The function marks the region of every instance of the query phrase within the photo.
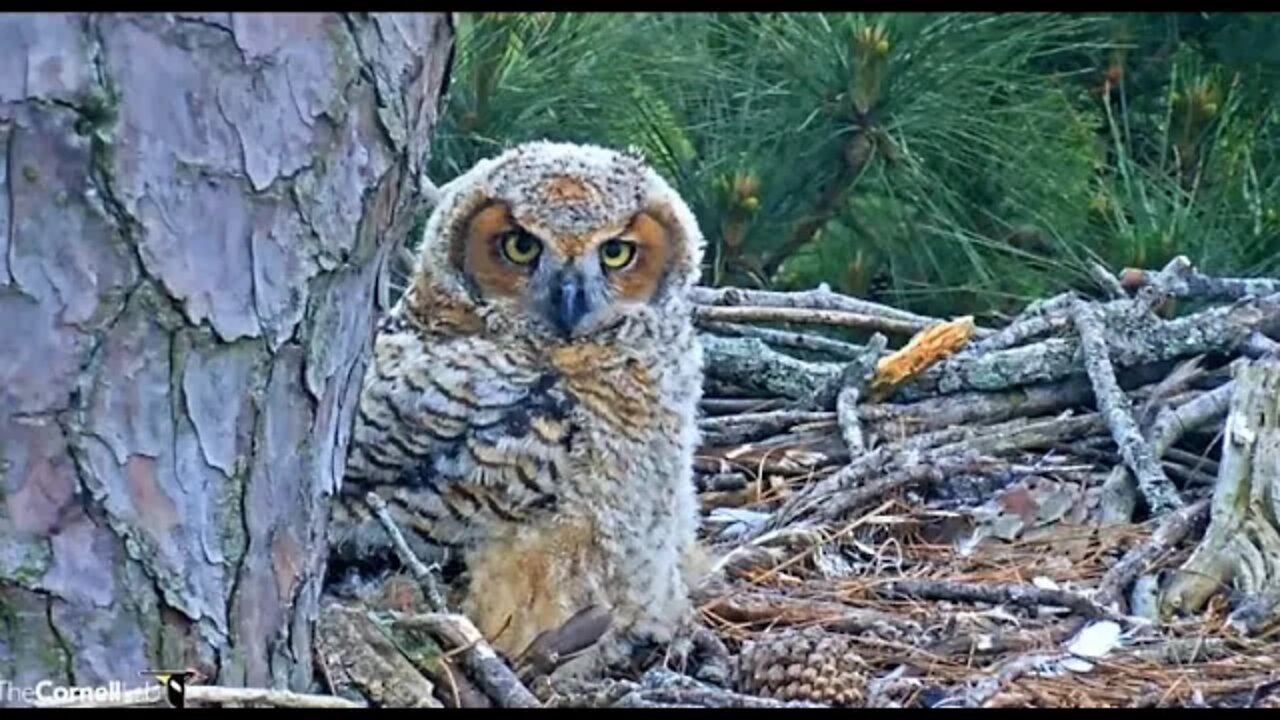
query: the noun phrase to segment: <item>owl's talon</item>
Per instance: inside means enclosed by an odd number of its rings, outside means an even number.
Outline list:
[[[707,628],[702,626],[686,627],[678,633],[669,646],[667,667],[697,680],[725,688],[731,679],[731,656],[726,646]]]

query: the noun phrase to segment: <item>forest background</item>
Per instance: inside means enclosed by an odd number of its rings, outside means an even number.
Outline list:
[[[1272,99],[1280,82],[1280,22],[1264,13],[996,14],[494,13],[461,16],[451,90],[428,169],[435,183],[448,181],[476,161],[520,141],[543,138],[639,147],[691,203],[709,242],[703,283],[786,290],[825,284],[838,291],[933,315],[973,314],[983,323],[1005,320],[1032,299],[1070,288],[1095,290],[1090,266],[1157,268],[1180,253],[1210,275],[1276,276],[1280,271],[1280,124]]]

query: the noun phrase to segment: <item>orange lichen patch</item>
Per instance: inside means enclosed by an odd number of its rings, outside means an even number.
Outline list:
[[[549,178],[540,185],[538,189],[544,200],[555,202],[570,202],[583,203],[593,201],[600,196],[599,190],[581,179],[562,175],[557,175]]]
[[[963,347],[972,337],[974,324],[972,316],[965,316],[949,322],[936,325],[917,333],[906,346],[879,361],[876,374],[871,387],[873,395],[879,395],[897,387]]]
[[[495,649],[513,658],[542,632],[558,628],[576,612],[592,602],[592,598],[570,595],[571,589],[590,587],[581,580],[586,569],[594,565],[596,531],[589,523],[554,522],[546,525],[514,529],[503,537],[495,538],[467,558],[471,588],[463,604],[463,610]],[[510,622],[515,617],[521,618],[519,623]]]
[[[672,252],[671,237],[666,226],[653,216],[646,213],[637,215],[622,237],[636,243],[636,256],[631,264],[620,270],[610,273],[610,283],[621,297],[631,301],[644,302],[650,299],[656,291],[670,260]]]

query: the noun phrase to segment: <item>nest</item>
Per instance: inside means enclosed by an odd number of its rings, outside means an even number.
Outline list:
[[[708,542],[718,550],[720,574],[698,592],[702,618],[736,654],[741,671],[732,690],[773,698],[870,706],[1142,707],[1264,705],[1280,685],[1280,664],[1272,650],[1280,600],[1280,538],[1276,525],[1280,459],[1280,280],[1207,278],[1180,257],[1158,272],[1128,270],[1108,282],[1113,297],[1102,302],[1068,294],[1036,303],[1001,329],[978,329],[967,317],[948,322],[918,317],[827,292],[777,293],[731,289],[702,291],[700,317],[709,332],[709,388],[697,467]],[[857,324],[877,334],[861,346],[822,336],[743,323],[775,321],[778,307],[821,309],[813,323]],[[816,653],[789,635],[800,629],[805,644],[828,638],[839,651]],[[897,351],[886,351],[884,333],[912,337]]]
[[[553,687],[535,674],[540,658],[521,658],[514,668],[495,655],[465,617],[442,613],[430,573],[400,540],[401,556],[421,594],[391,585],[377,605],[381,616],[331,606],[318,627],[328,687],[357,703],[468,706],[701,706],[1018,707],[1277,706],[1280,660],[1274,652],[1280,589],[1280,280],[1207,278],[1180,257],[1159,271],[1097,272],[1110,297],[1096,300],[1069,293],[1038,302],[999,328],[924,317],[825,290],[793,293],[700,288],[694,298],[708,363],[696,471],[703,514],[703,541],[717,558],[713,573],[694,591],[702,632],[691,663],[664,662],[641,676]],[[858,344],[797,326],[859,328],[871,337]],[[587,643],[599,619],[585,612],[574,634]],[[355,655],[349,649],[360,636],[370,638]],[[394,539],[398,530],[379,514]]]

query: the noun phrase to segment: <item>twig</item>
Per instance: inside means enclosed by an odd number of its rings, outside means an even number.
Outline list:
[[[1160,602],[1163,612],[1198,611],[1206,601],[1229,582],[1245,593],[1258,593],[1263,599],[1254,609],[1267,609],[1272,588],[1280,588],[1280,528],[1277,524],[1275,499],[1280,493],[1280,419],[1280,358],[1243,363],[1237,367],[1223,443],[1223,450],[1211,505],[1211,522],[1198,547],[1171,581]],[[1260,617],[1244,624],[1257,628],[1266,623]],[[1251,617],[1250,609],[1236,619]]]
[[[1126,297],[1126,293],[1119,280],[1105,267],[1095,261],[1090,261],[1089,266],[1092,275],[1113,300]]]
[[[1004,664],[995,672],[979,679],[959,699],[964,707],[980,707],[985,704],[1004,688],[1022,676],[1035,670],[1039,667],[1052,663],[1059,659],[1060,655],[1046,654],[1030,654],[1018,656]]]
[[[890,434],[893,430],[887,426],[893,424],[906,424],[919,431],[940,428],[1002,422],[1017,417],[1034,417],[1048,415],[1068,408],[1089,404],[1093,399],[1092,388],[1086,376],[1055,383],[1034,385],[996,392],[967,392],[918,400],[910,403],[870,405],[862,406],[860,417],[880,434]],[[1119,379],[1123,388],[1135,388],[1162,378],[1166,369],[1159,365],[1143,365],[1121,372]]]
[[[860,508],[877,500],[896,490],[912,486],[940,483],[949,473],[965,471],[974,465],[974,460],[967,457],[960,458],[939,458],[935,461],[911,465],[887,474],[883,477],[854,491],[839,495],[831,501],[822,504],[817,516],[824,520],[835,520],[852,514]]]
[[[1280,294],[1259,298],[1252,298],[1227,307],[1217,307],[1170,321],[1151,318],[1150,322],[1138,323],[1123,313],[1107,313],[1104,317],[1106,334],[1110,337],[1111,361],[1119,369],[1204,354],[1234,351],[1262,325],[1280,320]],[[1067,338],[1050,338],[1030,345],[979,354],[962,352],[925,371],[912,383],[901,388],[895,396],[904,401],[918,400],[934,395],[976,390],[983,391],[1003,390],[1024,385],[1062,380],[1081,373],[1078,341]],[[1115,301],[1132,306],[1133,301]]]
[[[1280,356],[1280,343],[1272,339],[1259,331],[1254,331],[1246,340],[1242,345],[1241,350],[1244,355],[1255,359],[1270,355],[1275,356]]]
[[[1166,516],[1147,540],[1129,551],[1107,572],[1099,583],[1093,597],[1096,603],[1107,607],[1121,598],[1127,587],[1140,575],[1150,570],[1154,562],[1187,536],[1195,525],[1207,517],[1210,502],[1206,499],[1188,505]]]
[[[898,597],[985,603],[996,605],[1006,604],[1025,608],[1046,607],[1063,607],[1087,618],[1115,618],[1116,614],[1083,595],[1065,590],[1049,589],[1023,584],[992,584],[904,579],[871,586],[874,592],[889,597]]]
[[[885,317],[835,310],[759,306],[759,307],[695,306],[693,313],[695,320],[701,323],[719,321],[746,321],[818,324],[869,330],[904,335],[913,335],[921,329],[915,323]]]
[[[316,626],[314,652],[328,670],[334,693],[344,695],[349,691],[358,693],[374,705],[380,707],[441,707],[441,703],[435,696],[437,682],[451,679],[447,674],[433,671],[428,663],[421,669],[405,655],[393,634],[377,622],[367,610],[357,607],[348,607],[337,601],[325,602]]]
[[[1022,313],[1006,326],[969,345],[958,353],[956,357],[971,357],[997,350],[1002,350],[1021,345],[1028,341],[1067,327],[1071,323],[1065,312],[1076,298],[1074,293],[1065,293],[1048,299],[1035,302],[1028,306]]]
[[[923,630],[917,622],[887,612],[849,606],[839,603],[788,597],[777,593],[753,592],[736,592],[712,597],[708,592],[697,592],[694,599],[700,603],[703,612],[733,623],[763,623],[783,625],[819,625],[830,630],[854,634],[869,631],[890,637],[909,637],[918,634]]]
[[[911,438],[895,446],[882,446],[855,459],[837,472],[787,499],[771,521],[764,523],[759,532],[772,530],[820,508],[823,517],[837,517],[881,494],[914,484],[939,482],[948,475],[974,471],[984,463],[980,455],[991,456],[1022,449],[1048,446],[1101,429],[1103,425],[1100,416],[1090,414],[1069,418],[1053,418],[1030,423],[1015,421],[1010,427],[952,428],[937,432],[934,438],[951,440],[957,436],[961,438],[935,447],[923,447],[923,437]],[[902,450],[916,450],[909,457],[909,466],[888,472],[886,467]],[[845,489],[859,484],[875,473],[880,473],[882,478],[851,493],[840,495]]]
[[[424,629],[444,639],[460,650],[461,657],[468,674],[475,683],[501,707],[541,707],[540,703],[488,643],[467,617],[459,614],[433,613],[412,615],[393,614],[393,624],[398,627]]]
[[[715,444],[724,445],[747,442],[763,437],[777,434],[795,425],[835,421],[837,416],[833,413],[790,410],[775,411],[721,416],[699,420],[699,429]]]
[[[851,457],[857,457],[865,450],[866,446],[860,419],[858,403],[860,394],[859,388],[853,387],[846,387],[840,391],[837,397],[836,409],[839,427],[843,439]]]
[[[371,508],[377,518],[392,540],[394,549],[402,564],[409,568],[413,576],[422,586],[425,599],[434,612],[447,612],[447,606],[438,584],[434,569],[424,564],[411,549],[390,514],[385,501],[373,491],[366,494],[366,502]]]
[[[1159,514],[1182,507],[1184,503],[1160,465],[1156,456],[1138,428],[1133,416],[1130,402],[1119,386],[1109,355],[1109,351],[1102,324],[1094,307],[1079,301],[1071,314],[1079,335],[1085,364],[1099,408],[1126,463],[1133,472],[1139,487],[1153,514]]]
[[[820,335],[730,323],[708,321],[702,324],[702,328],[708,332],[735,337],[754,337],[776,346],[823,353],[842,359],[852,359],[858,357],[863,350],[859,345],[832,339]]]
[[[693,302],[709,306],[758,306],[835,310],[893,319],[914,324],[916,332],[942,321],[938,319],[920,315],[897,308],[833,292],[825,283],[812,290],[796,292],[784,292],[727,287],[721,288],[697,287],[692,292]],[[974,333],[989,332],[979,328]]]
[[[1280,280],[1265,278],[1219,278],[1204,275],[1192,269],[1188,263],[1186,271],[1176,274],[1132,268],[1126,268],[1121,275],[1121,283],[1127,290],[1155,284],[1163,291],[1176,297],[1213,301],[1232,301],[1252,296],[1260,296],[1280,293]]]
[[[1227,382],[1212,390],[1204,393],[1174,408],[1166,408],[1158,414],[1151,428],[1151,447],[1158,456],[1164,454],[1186,433],[1220,419],[1226,415],[1234,388],[1234,382]]]
[[[780,399],[742,398],[728,398],[704,397],[699,404],[699,408],[709,415],[721,415],[743,413],[764,412],[779,409],[784,403]]]
[[[725,338],[714,336],[702,336],[702,345],[707,358],[707,373],[709,377],[731,382],[749,391],[759,391],[796,400],[811,401],[825,391],[844,366],[838,363],[806,362],[773,350],[760,340],[752,338]]]
[[[224,705],[231,703],[259,703],[281,708],[323,709],[334,708],[355,708],[366,707],[365,704],[337,697],[296,693],[284,690],[274,690],[259,688],[241,688],[199,685],[186,688],[185,696],[188,701],[195,703],[215,703]]]

